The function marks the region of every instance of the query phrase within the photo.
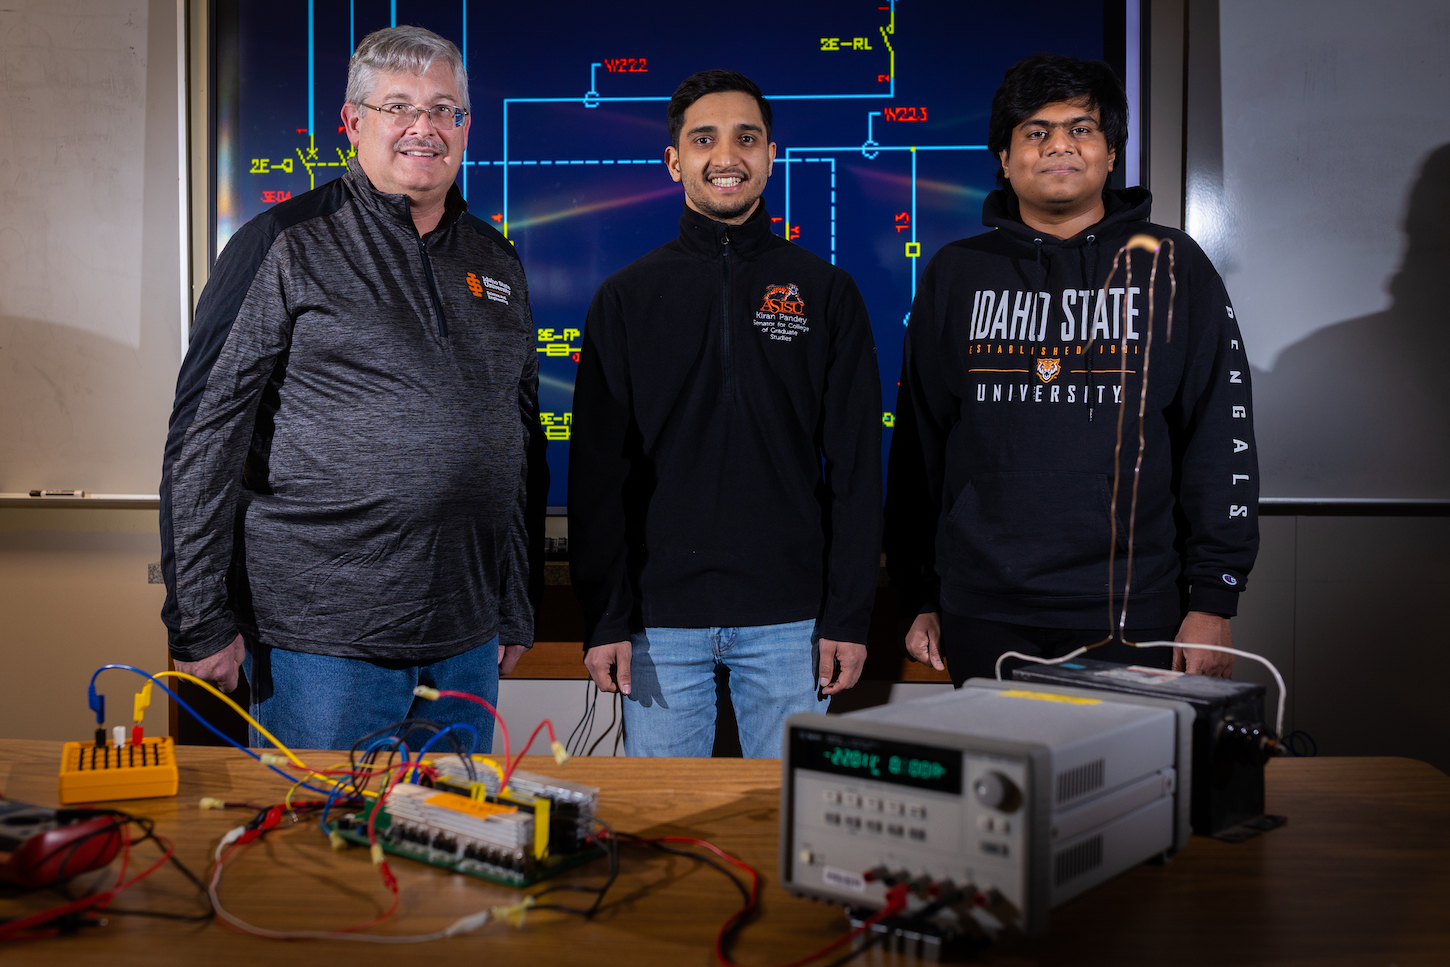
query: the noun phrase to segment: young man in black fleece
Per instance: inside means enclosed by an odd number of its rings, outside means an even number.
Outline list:
[[[925,271],[909,320],[888,476],[887,561],[911,623],[905,642],[913,658],[950,669],[954,682],[993,674],[997,657],[1010,650],[1052,658],[1113,635],[1120,639],[1089,653],[1094,657],[1228,677],[1233,657],[1204,649],[1130,649],[1120,640],[1230,645],[1229,622],[1256,554],[1258,479],[1247,360],[1231,304],[1214,266],[1187,234],[1148,222],[1151,197],[1143,188],[1105,189],[1126,140],[1127,104],[1120,83],[1106,64],[1042,54],[1009,68],[992,106],[988,144],[1000,162],[999,189],[987,196],[983,221],[993,231],[944,246]],[[1150,288],[1151,253],[1134,251],[1131,288],[1121,265],[1103,294],[1116,251],[1137,232],[1172,240],[1176,253],[1172,340],[1166,329],[1171,288],[1166,256]],[[1148,383],[1133,552],[1131,597],[1121,626],[1142,379]],[[1108,568],[1116,435],[1120,409],[1126,406],[1111,607]]]
[[[678,236],[603,282],[587,318],[574,398],[569,490],[573,584],[586,621],[585,664],[601,690],[624,692],[625,747],[629,755],[709,756],[714,742],[718,680],[728,678],[744,754],[753,757],[779,757],[785,716],[819,708],[860,677],[876,578],[881,515],[879,378],[867,312],[851,276],[769,231],[772,223],[760,199],[774,159],[770,106],[755,84],[733,71],[709,70],[686,78],[670,100],[667,166],[686,193]]]

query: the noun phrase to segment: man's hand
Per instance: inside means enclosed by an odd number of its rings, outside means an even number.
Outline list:
[[[905,636],[905,648],[912,659],[924,664],[929,664],[938,671],[946,670],[940,655],[939,646],[941,638],[941,625],[940,614],[936,612],[924,612],[916,617]]]
[[[175,670],[189,674],[214,684],[224,693],[230,693],[237,688],[239,679],[239,669],[245,657],[245,648],[242,636],[238,635],[229,645],[212,655],[194,662],[174,661]]]
[[[1231,647],[1232,643],[1229,618],[1202,612],[1189,611],[1175,638],[1176,642],[1192,644],[1206,644]],[[1173,670],[1212,677],[1229,678],[1233,670],[1234,656],[1223,652],[1174,647]]]
[[[821,638],[819,642],[819,684],[824,695],[835,695],[854,686],[860,677],[868,651],[864,644],[837,641]],[[839,676],[834,675],[836,661],[840,664]]]
[[[507,645],[499,644],[498,658],[499,674],[503,676],[511,673],[523,653],[529,649],[524,645]]]
[[[632,650],[632,642],[627,640],[592,647],[585,653],[584,664],[600,691],[607,692],[620,692],[625,695],[630,694],[631,688],[630,665]]]

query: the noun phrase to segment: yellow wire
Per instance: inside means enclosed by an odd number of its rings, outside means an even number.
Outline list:
[[[295,783],[290,787],[284,799],[284,807],[289,814],[292,813],[292,798],[297,789],[304,784],[306,780],[304,779]]]
[[[155,674],[154,678],[172,677],[188,681],[200,686],[221,700],[241,716],[263,736],[267,739],[296,766],[311,773],[312,771],[297,755],[279,741],[265,728],[229,697],[210,683],[191,674],[177,671],[163,671]]]
[[[192,674],[176,671],[163,671],[154,674],[155,678],[173,677],[194,683],[218,698],[235,711],[281,752],[298,768],[309,773],[298,785],[310,779],[328,783],[335,787],[344,786],[342,780],[316,772],[304,763],[295,753],[282,743],[227,695],[208,682]],[[474,761],[483,763],[493,769],[502,782],[503,773],[499,766],[490,759],[475,756]],[[290,799],[297,786],[293,785],[287,796],[287,807],[290,811]],[[376,792],[366,791],[363,795],[375,797]],[[337,768],[351,763],[340,763],[330,768]],[[355,784],[356,780],[353,776],[346,781]]]

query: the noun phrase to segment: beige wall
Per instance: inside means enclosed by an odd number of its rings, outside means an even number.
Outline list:
[[[155,510],[0,508],[0,688],[0,737],[77,740],[91,739],[95,724],[85,699],[90,674],[103,663],[128,663],[153,671],[167,668],[166,631],[159,618],[165,587],[148,583],[148,564],[159,563],[159,534]],[[125,672],[107,672],[98,684],[107,701],[107,725],[131,724],[133,696],[143,681]],[[167,697],[157,694],[144,720],[149,735],[167,733]]]

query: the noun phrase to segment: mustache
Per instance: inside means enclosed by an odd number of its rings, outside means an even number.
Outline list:
[[[430,138],[410,137],[404,137],[395,143],[393,147],[394,151],[403,151],[411,149],[427,149],[437,151],[442,154],[448,153],[446,147],[441,141]]]

